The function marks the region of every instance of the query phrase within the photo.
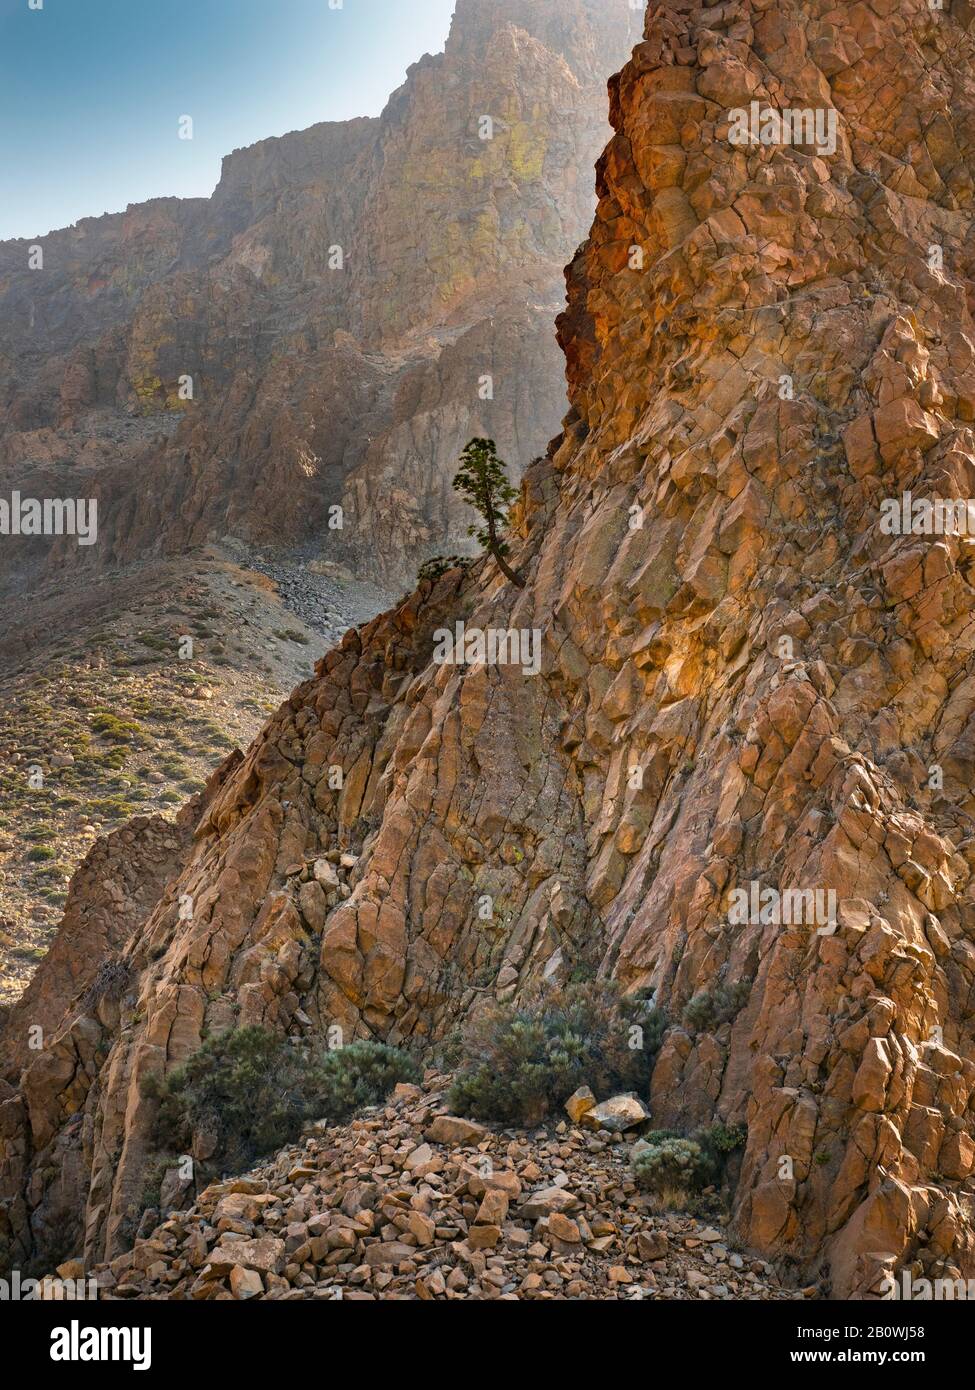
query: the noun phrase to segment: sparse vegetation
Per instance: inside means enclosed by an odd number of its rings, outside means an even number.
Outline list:
[[[450,1092],[450,1105],[459,1112],[478,1119],[531,1126],[559,1107],[580,1086],[586,1084],[598,1093],[634,1089],[646,1092],[653,1060],[663,1037],[664,1019],[643,999],[624,999],[613,985],[589,981],[541,991],[533,999],[520,1006],[491,1004],[467,1025],[458,1039],[461,1066]]]
[[[704,1157],[699,1145],[692,1140],[676,1137],[667,1137],[643,1149],[634,1157],[632,1165],[634,1176],[638,1185],[672,1205],[680,1205],[688,1194],[699,1189],[703,1184]]]
[[[91,727],[93,732],[115,743],[128,743],[141,732],[139,724],[134,721],[121,719],[117,716],[107,711],[95,713],[91,721]]]
[[[310,1104],[312,1117],[339,1121],[363,1106],[380,1103],[399,1082],[416,1082],[420,1075],[419,1069],[411,1057],[402,1051],[377,1042],[357,1041],[345,1047],[327,1052],[318,1058],[312,1067]]]
[[[417,1066],[406,1054],[379,1043],[361,1042],[328,1053],[304,1048],[253,1026],[210,1037],[186,1063],[161,1080],[149,1080],[145,1092],[158,1102],[153,1141],[158,1150],[174,1153],[192,1150],[195,1137],[205,1134],[212,1145],[214,1162],[229,1171],[243,1171],[252,1161],[294,1140],[308,1119],[342,1120],[360,1106],[380,1102],[399,1081],[417,1079]]]
[[[455,555],[447,556],[433,556],[423,563],[418,571],[417,578],[418,582],[430,581],[434,582],[453,569],[457,568],[468,569],[474,561],[469,557],[462,557]]]
[[[118,1000],[123,995],[131,980],[131,967],[128,961],[117,955],[113,955],[102,962],[83,999],[84,1006],[88,1009],[93,1009],[103,997]]]
[[[13,997],[28,983],[34,960],[46,952],[64,901],[63,886],[96,838],[136,815],[171,814],[199,789],[232,747],[246,746],[295,681],[291,672],[262,672],[244,651],[221,671],[208,651],[214,642],[197,642],[192,660],[179,660],[179,636],[201,631],[200,617],[219,619],[211,629],[219,635],[236,632],[234,610],[199,602],[191,580],[175,594],[155,592],[93,620],[50,660],[54,640],[38,654],[38,668],[6,669],[0,676],[0,699],[5,713],[4,747],[0,752],[0,796],[10,831],[9,843],[0,846],[0,915],[8,925],[9,946],[0,940],[0,998]],[[279,604],[256,605],[254,637],[264,643],[274,628],[283,628],[290,645],[278,648],[278,663],[302,660],[298,630],[283,622]],[[27,856],[40,847],[52,853]],[[248,618],[238,609],[242,631]],[[14,956],[13,946],[29,948]]]
[[[710,1031],[735,1018],[748,1001],[752,986],[751,979],[743,979],[731,984],[720,984],[711,989],[700,992],[693,997],[684,1010],[683,1019],[688,1028],[695,1033]]]
[[[697,1193],[722,1181],[729,1156],[743,1147],[747,1139],[746,1126],[717,1123],[684,1136],[670,1130],[653,1131],[634,1146],[632,1169],[638,1185],[653,1195],[662,1207],[680,1209],[688,1207]]]

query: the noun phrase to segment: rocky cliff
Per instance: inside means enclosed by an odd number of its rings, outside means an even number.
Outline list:
[[[560,323],[572,400],[563,435],[525,477],[513,558],[529,578],[524,592],[503,584],[491,563],[426,584],[397,609],[345,638],[208,795],[178,873],[122,950],[126,988],[72,1008],[0,1106],[0,1164],[9,1258],[82,1243],[89,1261],[118,1253],[131,1234],[153,1113],[139,1081],[176,1063],[228,1021],[421,1042],[441,1034],[488,990],[503,998],[583,966],[652,990],[670,1022],[648,1097],[656,1123],[683,1130],[717,1117],[749,1127],[733,1222],[749,1249],[828,1281],[834,1296],[867,1295],[887,1268],[973,1274],[975,906],[972,769],[975,740],[971,551],[964,535],[885,526],[890,499],[967,498],[975,492],[975,330],[971,318],[973,43],[970,6],[895,0],[833,8],[826,0],[737,0],[710,7],[674,0],[652,5],[643,41],[612,87],[613,138],[600,164],[596,224],[569,271],[569,306]],[[437,631],[456,624],[539,637],[541,663],[453,665],[433,660]],[[812,113],[803,141],[733,142],[734,119],[758,108]],[[316,860],[343,853],[341,874],[317,876]]]
[[[416,63],[380,118],[327,123],[231,154],[211,200],[161,199],[39,238],[0,246],[0,469],[27,496],[97,495],[102,537],[89,553],[62,546],[55,563],[120,564],[230,535],[261,543],[319,542],[323,553],[367,576],[402,585],[430,552],[463,547],[468,519],[449,489],[456,456],[474,433],[494,435],[518,472],[557,430],[565,400],[552,322],[561,300],[561,267],[589,228],[593,207],[591,168],[607,136],[605,81],[628,55],[639,26],[624,0],[461,0],[445,52]],[[41,563],[50,551],[23,545],[16,561]],[[344,510],[343,529],[328,528],[337,505]]]

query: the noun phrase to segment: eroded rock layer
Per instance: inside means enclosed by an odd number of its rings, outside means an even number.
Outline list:
[[[967,4],[935,12],[922,0],[832,6],[825,0],[738,0],[708,8],[678,0],[652,5],[643,42],[612,88],[613,139],[600,166],[597,222],[569,274],[570,305],[560,324],[573,404],[562,439],[526,477],[513,559],[529,577],[524,592],[503,584],[492,565],[445,576],[332,651],[210,798],[181,871],[123,951],[133,983],[111,1011],[76,1007],[3,1106],[0,1157],[10,1258],[25,1258],[50,1243],[52,1154],[68,1154],[87,1259],[116,1255],[130,1235],[152,1116],[139,1079],[187,1057],[207,1030],[239,1021],[420,1042],[443,1032],[489,991],[504,999],[586,963],[632,987],[651,985],[670,1022],[648,1097],[656,1123],[686,1130],[715,1116],[749,1126],[733,1221],[748,1247],[828,1280],[834,1296],[866,1295],[889,1267],[972,1275],[975,901],[972,776],[975,745],[971,549],[964,536],[884,531],[884,501],[975,494],[975,332],[971,319],[973,43]],[[431,661],[436,630],[456,623],[540,634],[540,674],[510,663],[461,667]],[[836,148],[730,142],[732,111],[766,106],[834,113]],[[342,874],[316,871],[320,857],[342,853]],[[72,1066],[70,1089],[50,1081]]]

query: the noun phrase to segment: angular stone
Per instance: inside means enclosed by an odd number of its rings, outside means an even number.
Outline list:
[[[285,1242],[277,1237],[266,1235],[252,1239],[236,1240],[231,1242],[221,1241],[213,1250],[209,1258],[209,1262],[215,1273],[229,1274],[232,1268],[236,1266],[265,1273],[280,1273],[285,1257]]]
[[[960,1181],[969,1177],[975,1169],[975,1142],[969,1134],[962,1130],[948,1134],[942,1143],[938,1160],[938,1166],[945,1176],[953,1180]]]
[[[423,1168],[431,1162],[434,1157],[434,1151],[428,1143],[423,1143],[415,1147],[406,1158],[403,1163],[404,1170],[410,1172]]]
[[[478,1224],[501,1225],[507,1218],[509,1203],[508,1195],[499,1189],[490,1189],[485,1192],[475,1219]]]
[[[371,1268],[387,1268],[415,1258],[417,1252],[415,1247],[396,1241],[386,1241],[370,1245],[365,1248],[363,1257],[366,1264]]]
[[[483,1224],[473,1226],[469,1229],[467,1239],[472,1249],[476,1250],[493,1249],[501,1239],[501,1230],[497,1225]]]
[[[256,1270],[244,1268],[238,1265],[231,1270],[229,1278],[231,1291],[235,1299],[242,1300],[248,1300],[255,1297],[259,1297],[265,1292],[261,1276]]]
[[[574,1194],[564,1187],[553,1186],[531,1194],[520,1206],[520,1214],[525,1218],[534,1220],[543,1217],[549,1217],[555,1213],[571,1214],[580,1210],[583,1205]]]
[[[548,1219],[548,1232],[559,1240],[571,1244],[577,1244],[581,1241],[580,1229],[577,1223],[562,1213],[556,1211]]]
[[[649,1111],[637,1097],[622,1095],[614,1097],[587,1110],[582,1117],[582,1123],[585,1127],[593,1129],[604,1129],[618,1133],[622,1133],[643,1123],[650,1118]]]
[[[573,1123],[578,1124],[583,1118],[596,1104],[596,1098],[589,1087],[585,1086],[580,1088],[565,1102],[565,1109]]]
[[[425,1132],[425,1138],[432,1143],[437,1143],[452,1146],[473,1146],[481,1142],[489,1133],[485,1126],[460,1118],[442,1115],[436,1117]]]

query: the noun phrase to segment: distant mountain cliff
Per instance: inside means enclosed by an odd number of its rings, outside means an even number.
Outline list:
[[[8,1259],[46,1251],[112,1257],[132,1238],[155,1111],[142,1080],[172,1068],[228,1023],[423,1044],[447,1033],[485,997],[520,998],[534,984],[589,970],[649,994],[668,1022],[647,1098],[654,1125],[685,1132],[716,1120],[748,1128],[731,1219],[742,1243],[844,1297],[870,1295],[890,1270],[975,1278],[975,799],[975,578],[968,535],[881,525],[889,500],[975,497],[975,276],[972,263],[975,130],[972,7],[902,0],[838,7],[824,0],[740,0],[705,8],[689,0],[661,0],[610,94],[614,134],[599,165],[596,222],[569,272],[569,306],[559,321],[572,399],[563,434],[525,477],[512,554],[527,587],[505,584],[492,562],[452,571],[346,639],[290,697],[247,753],[216,773],[156,903],[126,902],[126,944],[93,943],[74,1003],[64,1011],[64,949],[38,971],[34,1008],[59,1020],[21,1073],[29,1006],[14,1009],[5,1026],[10,1085],[0,1109],[0,1175]],[[540,643],[540,673],[513,662],[464,666],[434,661],[438,630],[460,623]],[[737,144],[728,135],[753,102],[778,114],[778,138]],[[541,84],[563,61],[505,29],[497,44],[519,50]],[[346,880],[328,896],[313,879],[317,856],[344,853]],[[95,862],[77,878],[62,932],[80,931]],[[832,151],[801,114],[822,115]],[[409,305],[391,310],[406,343]],[[783,111],[799,114],[784,141]]]
[[[380,118],[327,123],[231,154],[212,199],[158,199],[38,239],[0,244],[0,477],[28,495],[96,495],[100,503],[101,537],[89,556],[66,544],[55,552],[57,563],[117,564],[231,535],[264,543],[320,541],[322,553],[369,577],[402,585],[430,553],[463,547],[467,520],[449,485],[458,452],[475,432],[493,435],[517,472],[545,448],[565,409],[562,365],[551,327],[562,296],[562,267],[588,229],[594,206],[590,171],[606,137],[606,79],[628,56],[640,22],[621,0],[460,0],[445,53],[418,61]],[[43,565],[52,547],[7,546],[1,561]],[[28,268],[33,244],[41,248],[43,267]]]

